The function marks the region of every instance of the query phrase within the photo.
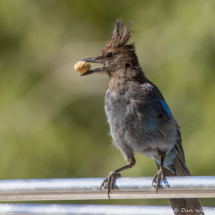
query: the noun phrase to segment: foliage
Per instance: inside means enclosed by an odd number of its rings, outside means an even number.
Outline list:
[[[215,124],[215,31],[214,25],[215,3],[211,0],[169,1],[165,0],[157,1],[126,1],[119,0],[115,6],[112,1],[103,1],[95,0],[91,1],[77,0],[52,1],[24,0],[14,1],[0,0],[0,133],[1,155],[0,170],[2,179],[35,178],[92,177],[105,177],[110,171],[122,166],[124,161],[118,150],[112,150],[110,138],[103,108],[103,96],[108,83],[108,77],[93,75],[89,77],[81,77],[74,71],[73,66],[80,59],[99,55],[114,26],[116,19],[121,17],[125,22],[133,21],[133,28],[136,32],[132,37],[131,42],[135,41],[140,62],[148,78],[159,86],[173,113],[182,129],[183,144],[185,151],[187,164],[193,175],[211,175],[215,174],[214,162],[215,140],[214,128]],[[137,164],[133,169],[126,171],[121,175],[134,177],[153,176],[156,171],[156,166],[152,160],[137,155]],[[167,200],[154,200],[145,200],[78,201],[78,203],[117,204],[151,204],[155,205],[168,204]],[[215,206],[213,199],[201,199],[204,205]]]

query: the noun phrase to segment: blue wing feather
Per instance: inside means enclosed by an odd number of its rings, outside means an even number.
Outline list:
[[[169,115],[167,116],[172,116],[172,113],[169,107],[166,102],[162,99],[158,98],[154,99],[153,98],[153,102],[158,111],[162,114]]]
[[[149,83],[145,83],[144,85],[145,89],[149,92],[149,96],[150,96],[152,100],[151,100],[159,113],[162,114],[169,116],[172,116],[172,113],[169,107],[163,98],[159,98],[159,95],[156,90],[155,87],[154,87],[150,84]]]

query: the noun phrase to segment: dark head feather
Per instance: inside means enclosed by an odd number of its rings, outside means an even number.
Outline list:
[[[120,19],[116,21],[115,27],[113,32],[109,38],[105,47],[103,48],[105,49],[121,47],[125,46],[129,40],[131,36],[134,32],[135,31],[129,31],[132,25],[132,24],[130,21],[124,29],[124,22]]]

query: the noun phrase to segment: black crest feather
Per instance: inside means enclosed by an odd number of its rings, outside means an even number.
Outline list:
[[[130,31],[132,24],[130,21],[124,29],[124,22],[120,19],[116,21],[115,27],[113,32],[109,38],[106,45],[104,49],[113,48],[121,47],[126,45],[134,31]]]

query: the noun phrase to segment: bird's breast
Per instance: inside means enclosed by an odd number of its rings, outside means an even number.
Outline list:
[[[122,88],[116,92],[108,89],[105,96],[105,110],[108,122],[110,126],[111,135],[115,144],[117,148],[121,149],[123,144],[125,144],[131,148],[135,152],[141,153],[146,155],[154,152],[153,150],[159,148],[157,147],[171,148],[174,143],[173,139],[175,138],[175,128],[170,124],[174,125],[175,122],[170,120],[165,122],[167,124],[162,124],[159,118],[155,114],[152,109],[147,106],[147,100],[142,92],[137,85],[135,89],[132,85],[129,89],[128,85],[126,89]]]
[[[142,95],[138,86],[130,86],[128,85],[124,87],[119,87],[117,91],[111,91],[108,89],[105,96],[105,110],[109,124],[110,124],[111,129],[116,130],[120,133],[127,134],[131,134],[135,132],[141,132],[146,131],[153,130],[156,123],[151,119],[147,113],[147,109],[144,98],[144,95]]]
[[[132,141],[132,148],[136,142],[140,142],[144,138],[143,134],[144,126],[144,114],[143,112],[140,114],[139,106],[137,105],[138,101],[138,98],[135,98],[135,93],[131,92],[129,89],[125,90],[122,89],[121,91],[117,92],[107,90],[105,98],[105,110],[107,118],[109,124],[112,137],[115,144],[125,143],[129,146]],[[144,103],[144,99],[140,102]]]

